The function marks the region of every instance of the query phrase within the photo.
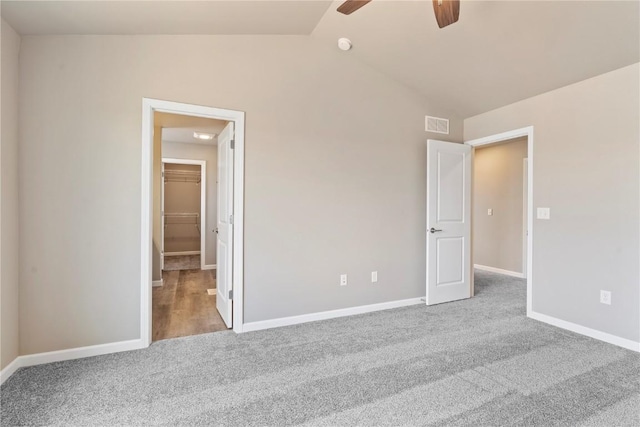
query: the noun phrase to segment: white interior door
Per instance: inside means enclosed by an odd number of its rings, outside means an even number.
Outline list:
[[[433,140],[428,140],[427,175],[427,269],[426,304],[430,305],[468,298],[471,296],[471,243],[470,239],[471,181],[471,147],[467,145]]]
[[[232,143],[234,135],[234,123],[230,122],[220,134],[218,138],[218,197],[217,204],[218,208],[217,223],[218,237],[217,235],[216,307],[225,323],[230,329],[232,325],[232,305],[233,279],[232,275],[233,257],[233,154]]]

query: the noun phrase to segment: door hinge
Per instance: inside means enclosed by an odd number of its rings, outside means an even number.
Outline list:
[[[231,300],[233,299],[233,290],[229,290],[228,299]]]
[[[233,149],[235,148],[235,139],[231,139],[230,142],[230,148]]]
[[[229,221],[232,226],[234,223],[234,218],[232,213],[230,216],[230,217]]]

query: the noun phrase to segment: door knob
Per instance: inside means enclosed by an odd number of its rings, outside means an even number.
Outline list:
[[[444,230],[438,229],[436,229],[432,227],[429,231],[432,233],[441,232]]]

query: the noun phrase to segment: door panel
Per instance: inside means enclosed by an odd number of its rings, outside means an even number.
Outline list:
[[[436,242],[437,246],[437,251],[436,286],[458,285],[464,280],[464,267],[459,261],[464,259],[464,238],[454,237],[452,238],[437,238]]]
[[[471,296],[470,200],[471,178],[471,147],[466,145],[432,140],[428,140],[427,179],[427,268],[426,304],[430,305],[467,298]]]
[[[232,211],[233,201],[233,151],[231,147],[234,131],[231,121],[220,134],[218,138],[218,198],[217,202],[218,210],[217,228],[218,232],[217,244],[216,295],[216,307],[225,323],[230,329],[232,326],[232,299],[230,295],[233,289],[232,265],[233,261],[232,249],[233,235]]]

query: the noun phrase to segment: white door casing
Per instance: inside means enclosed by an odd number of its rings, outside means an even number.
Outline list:
[[[233,155],[232,142],[234,135],[234,123],[230,122],[218,136],[218,175],[217,228],[218,234],[217,238],[216,301],[216,307],[225,323],[230,329],[232,326],[232,299],[231,294],[233,290],[233,222],[232,218],[233,212]]]
[[[234,123],[233,178],[233,213],[234,217],[233,232],[233,302],[233,330],[237,333],[243,332],[244,318],[243,302],[244,258],[244,146],[245,112],[149,98],[142,98],[141,175],[140,243],[140,314],[139,323],[140,331],[139,348],[148,347],[152,341],[152,270],[153,234],[153,147],[154,113],[160,112],[217,119]]]
[[[164,269],[164,263],[165,243],[164,244],[165,235],[164,237],[165,231],[165,186],[164,177],[165,165],[163,161],[161,164],[161,214],[160,249],[160,261],[161,279],[162,277],[162,272]]]
[[[207,194],[207,176],[206,174],[207,166],[206,160],[175,158],[163,158],[162,159],[163,182],[162,189],[163,207],[162,209],[163,221],[166,216],[164,211],[165,187],[164,178],[165,164],[199,165],[201,179],[199,184],[200,188],[200,210],[199,214],[200,240],[200,267],[203,271],[205,268],[206,250],[206,234],[204,231],[209,226],[206,220],[207,216],[207,202],[206,198]],[[163,245],[164,243],[164,227],[163,229]],[[165,251],[162,255],[166,255]]]
[[[427,141],[427,233],[426,304],[431,305],[463,299],[471,297],[471,154],[472,148],[468,145],[432,140]]]
[[[524,158],[523,161],[523,246],[522,269],[523,277],[527,277],[527,262],[528,232],[528,210],[529,212],[528,203],[528,158]]]

